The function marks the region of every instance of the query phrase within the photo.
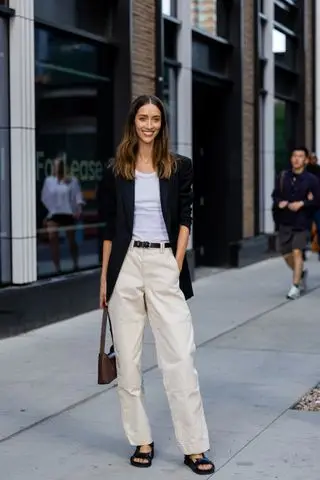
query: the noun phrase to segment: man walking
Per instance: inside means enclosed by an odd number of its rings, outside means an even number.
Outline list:
[[[311,216],[313,208],[318,205],[318,183],[316,177],[305,170],[306,161],[308,156],[308,150],[304,147],[299,147],[293,150],[291,157],[291,169],[281,172],[276,182],[275,188],[272,195],[274,204],[274,210],[277,222],[279,226],[279,235],[278,237],[280,249],[286,263],[293,272],[293,278],[292,285],[286,297],[293,300],[299,298],[301,288],[305,288],[305,284],[307,272],[303,270],[303,252],[306,248]]]

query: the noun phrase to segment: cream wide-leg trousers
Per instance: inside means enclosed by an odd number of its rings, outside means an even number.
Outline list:
[[[195,348],[192,321],[190,311],[183,294],[179,287],[179,269],[171,248],[155,249],[138,248],[130,246],[122,267],[114,290],[109,303],[109,310],[112,324],[118,371],[118,390],[124,429],[130,444],[135,446],[149,444],[153,441],[148,419],[143,404],[141,361],[143,338],[146,316],[148,316],[155,340],[158,362],[161,371],[174,425],[175,432],[178,444],[184,454],[192,454],[206,452],[209,448],[208,432],[198,382],[198,376],[193,363],[193,355]]]

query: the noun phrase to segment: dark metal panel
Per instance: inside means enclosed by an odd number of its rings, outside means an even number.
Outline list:
[[[244,49],[243,40],[243,0],[234,0],[230,14],[229,40],[233,47],[229,60],[228,70],[230,79],[233,83],[233,88],[228,97],[226,108],[226,113],[228,121],[228,126],[225,139],[226,151],[225,159],[226,163],[226,208],[228,221],[227,226],[227,239],[228,243],[235,242],[241,239],[243,230],[243,197],[242,174],[243,150],[242,146],[243,140],[243,81],[242,74]]]
[[[298,88],[299,90],[299,75],[290,71],[290,70],[280,67],[279,65],[275,65],[275,96],[277,97],[281,96],[286,97],[293,101],[300,101],[299,93]]]
[[[4,5],[0,5],[0,16],[9,17],[15,16],[15,10]]]
[[[259,53],[259,29],[260,25],[259,8],[258,2],[254,1],[254,7],[253,24],[252,26],[254,34],[254,69],[255,73],[254,96],[254,113],[255,117],[254,126],[255,130],[254,131],[254,230],[256,236],[260,233],[260,139],[260,126],[261,122],[260,115],[260,88],[262,84],[261,79],[261,73]]]
[[[115,62],[114,77],[114,142],[115,146],[118,144],[122,135],[124,125],[132,98],[132,0],[118,0],[116,9],[114,14],[113,35],[117,45],[118,50]]]
[[[206,71],[209,75],[215,74],[219,76],[228,77],[228,65],[232,50],[232,46],[227,41],[198,32],[200,31],[193,30],[192,35],[192,61],[193,69],[197,69],[202,71]]]
[[[9,287],[0,291],[0,338],[16,335],[60,321],[95,310],[99,303],[98,298],[100,270],[89,272],[82,272],[72,275],[61,277],[55,281],[41,281],[22,287]]]
[[[164,21],[162,13],[162,0],[155,0],[155,10],[156,40],[156,47],[155,45],[156,53],[156,94],[162,101],[164,92]]]
[[[213,73],[209,73],[207,72],[209,71],[196,68],[193,68],[193,80],[204,84],[207,85],[218,87],[222,89],[228,89],[232,88],[233,83],[230,79],[220,75]]]
[[[304,144],[306,137],[305,106],[305,87],[306,71],[305,64],[306,60],[305,47],[305,13],[306,15],[305,6],[305,0],[297,0],[297,6],[299,10],[299,15],[297,21],[297,34],[299,39],[297,53],[297,72],[299,72],[297,80],[297,85],[296,98],[299,103],[299,107],[297,113],[296,132],[296,142],[299,144]]]

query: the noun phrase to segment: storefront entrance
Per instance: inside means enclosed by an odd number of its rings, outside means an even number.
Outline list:
[[[227,193],[226,188],[227,161],[226,156],[226,132],[227,124],[226,105],[228,92],[219,86],[209,85],[199,81],[193,81],[193,151],[194,173],[194,215],[193,244],[196,266],[216,266],[223,265],[226,261],[226,197]]]

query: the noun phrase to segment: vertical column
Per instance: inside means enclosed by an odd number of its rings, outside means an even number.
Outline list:
[[[192,158],[192,36],[191,13],[191,4],[190,0],[177,0],[178,6],[177,10],[178,18],[182,23],[178,33],[177,44],[177,59],[181,64],[181,68],[178,75],[177,84],[177,153]],[[189,238],[188,250],[191,252],[193,243],[191,234]]]
[[[177,135],[178,139],[177,152],[188,157],[192,157],[192,37],[191,14],[191,6],[189,0],[178,0],[178,19],[182,22],[179,31],[177,41],[177,59],[181,64],[181,68],[178,76],[177,109]]]
[[[134,98],[140,95],[147,94],[155,94],[156,58],[155,59],[156,49],[156,2],[149,0],[133,0],[132,5],[133,12],[132,21],[132,94]]]
[[[34,17],[33,0],[10,0],[10,6],[16,10],[16,16],[11,20],[10,31],[10,94],[11,136],[11,203],[12,225],[12,280],[14,284],[24,284],[37,280],[36,237],[36,190],[35,186],[36,174],[35,129],[34,71]]]
[[[274,225],[272,215],[272,201],[271,196],[274,185],[275,174],[274,155],[274,65],[273,42],[273,30],[274,8],[274,1],[264,2],[265,13],[268,19],[265,28],[264,55],[267,60],[264,72],[264,86],[266,91],[262,111],[262,133],[260,159],[261,157],[261,176],[263,195],[262,230],[264,233],[271,234],[274,232]]]
[[[315,139],[316,153],[319,157],[320,153],[320,2],[317,0],[315,3],[315,26],[316,24],[315,33],[316,37],[315,42],[315,95],[316,108],[315,109],[315,120],[316,124],[315,133],[316,138]]]
[[[123,129],[132,98],[132,24],[133,6],[131,1],[127,0],[117,0],[113,17],[113,34],[118,48],[117,59],[114,65],[114,94],[113,107],[114,111],[113,118],[114,142],[114,148],[118,145],[123,133]]]
[[[9,117],[8,83],[9,77],[8,73],[9,63],[8,54],[9,50],[7,32],[7,19],[0,18],[0,283],[11,283],[11,219],[10,196],[10,149],[9,134],[10,130]]]
[[[243,153],[242,158],[242,193],[243,197],[242,214],[242,234],[245,239],[254,236],[254,222],[255,208],[254,201],[255,189],[254,174],[255,170],[254,159],[255,123],[255,80],[256,82],[254,67],[255,63],[255,31],[253,26],[256,19],[254,2],[257,0],[246,0],[243,5],[243,41],[244,51],[242,63],[242,70],[243,80],[242,84],[243,92],[242,118],[243,140],[242,149]]]
[[[314,149],[313,124],[315,120],[313,117],[314,113],[314,91],[313,87],[314,77],[313,71],[314,54],[313,50],[315,45],[313,37],[315,33],[313,29],[314,16],[315,14],[314,5],[319,3],[312,0],[305,0],[303,8],[304,16],[303,22],[304,30],[303,34],[304,56],[304,97],[303,101],[304,109],[305,133],[305,140],[304,142],[308,149]]]

